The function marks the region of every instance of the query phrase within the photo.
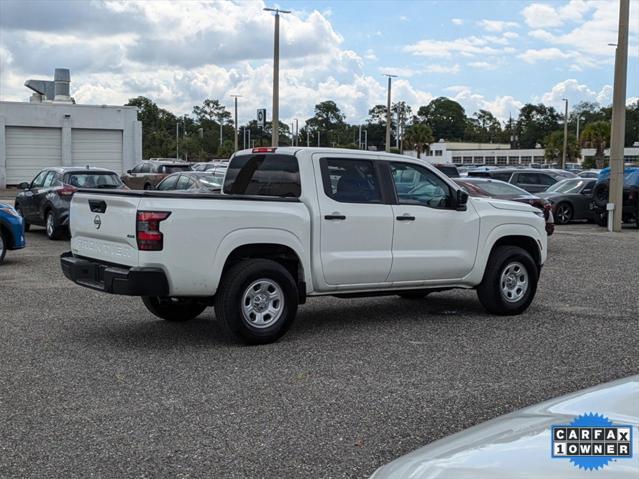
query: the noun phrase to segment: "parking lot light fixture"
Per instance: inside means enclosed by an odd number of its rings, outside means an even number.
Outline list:
[[[238,150],[238,101],[237,99],[242,95],[232,94],[231,97],[234,98],[234,151],[237,152]]]
[[[385,151],[390,153],[390,138],[392,117],[391,108],[391,84],[392,78],[398,77],[397,75],[389,74],[384,74],[384,76],[388,77],[387,100],[387,109],[386,113],[387,113],[386,117],[387,121],[386,129],[385,146]]]
[[[562,160],[560,168],[563,169],[565,168],[567,159],[567,147],[568,141],[567,143],[568,129],[568,99],[562,99],[565,103],[564,127],[563,149],[562,156]]]

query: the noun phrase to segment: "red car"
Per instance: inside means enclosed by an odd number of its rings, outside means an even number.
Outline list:
[[[546,222],[546,231],[549,236],[553,234],[555,226],[551,203],[544,199],[534,195],[518,187],[503,181],[485,178],[452,178],[455,182],[467,191],[470,196],[483,197],[489,197],[520,202],[529,204],[543,211]]]

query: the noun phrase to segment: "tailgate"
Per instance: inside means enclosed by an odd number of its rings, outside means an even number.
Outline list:
[[[75,193],[71,203],[70,215],[71,247],[73,254],[112,263],[130,266],[138,266],[138,252],[136,238],[136,213],[141,197],[131,196],[105,195],[85,193]]]

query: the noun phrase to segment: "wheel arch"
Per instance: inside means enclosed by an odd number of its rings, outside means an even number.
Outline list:
[[[496,248],[503,246],[516,246],[522,248],[530,254],[538,268],[540,268],[542,264],[542,257],[540,247],[536,240],[530,236],[522,235],[506,235],[508,236],[503,236],[496,240],[493,244],[490,251],[489,256],[492,255]]]

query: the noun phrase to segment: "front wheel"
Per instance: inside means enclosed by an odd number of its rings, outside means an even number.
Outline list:
[[[499,315],[517,315],[526,310],[531,303],[535,295],[538,281],[538,268],[530,254],[522,248],[514,246],[499,246],[491,253],[482,282],[477,288],[478,299],[488,312]]]
[[[298,289],[295,281],[287,269],[275,261],[264,259],[248,259],[237,263],[224,273],[215,297],[215,314],[228,328],[234,337],[247,344],[264,344],[276,341],[290,328],[295,318],[298,305]]]
[[[206,305],[199,303],[192,299],[184,298],[160,297],[142,297],[142,301],[148,310],[157,317],[173,322],[184,322],[196,318],[206,309]]]
[[[557,224],[565,225],[572,219],[573,215],[573,207],[568,203],[564,202],[559,204],[556,208],[555,216]]]

